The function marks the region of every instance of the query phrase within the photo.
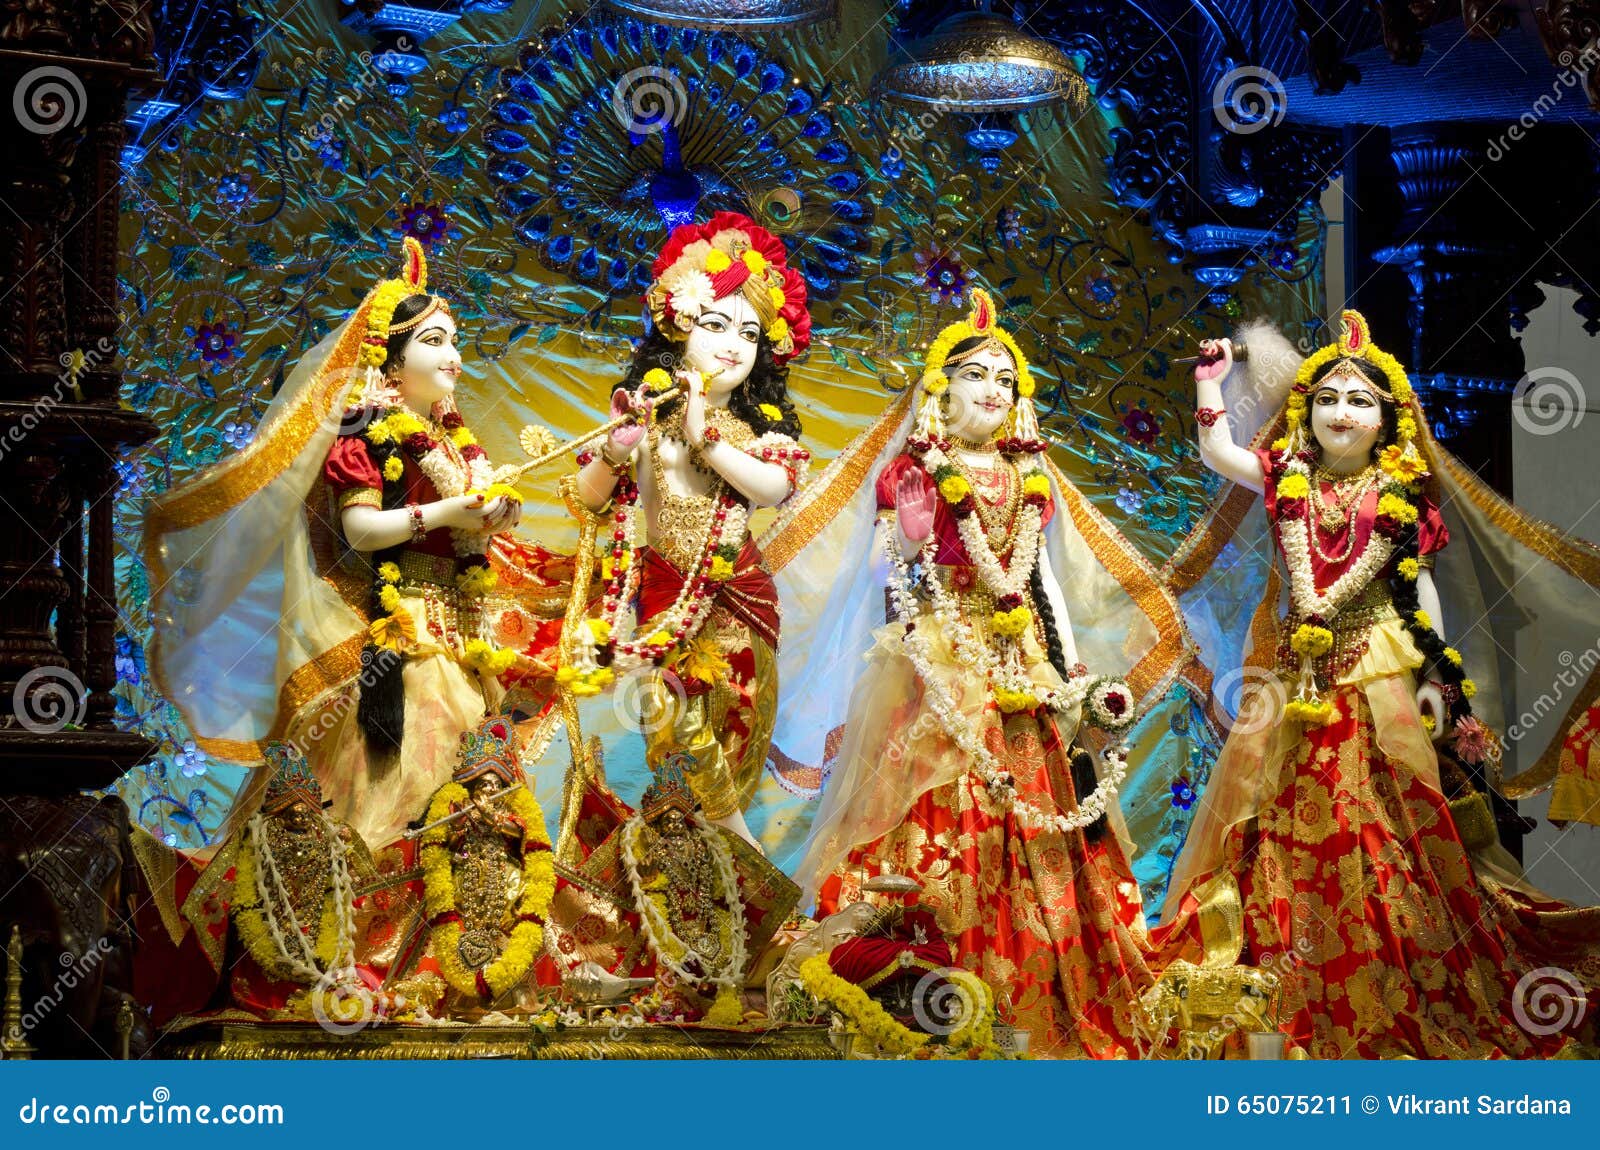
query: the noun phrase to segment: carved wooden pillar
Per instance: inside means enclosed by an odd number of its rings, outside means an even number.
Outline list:
[[[140,0],[105,0],[95,5],[36,0],[7,6],[0,20],[0,90],[14,95],[0,117],[0,193],[10,210],[0,233],[0,283],[8,294],[0,316],[0,636],[0,933],[18,925],[23,942],[23,1003],[37,1023],[26,1037],[42,1055],[96,1056],[116,1049],[115,1014],[127,999],[119,988],[127,932],[120,907],[129,852],[127,812],[120,799],[84,793],[107,787],[152,750],[144,736],[115,729],[113,696],[116,608],[112,514],[118,452],[153,436],[154,425],[119,405],[117,280],[119,187],[124,112],[129,88],[149,82],[150,22]],[[72,993],[58,994],[70,972]]]

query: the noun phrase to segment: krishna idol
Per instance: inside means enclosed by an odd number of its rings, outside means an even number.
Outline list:
[[[1250,448],[1248,429],[1238,441],[1221,390],[1235,359],[1231,341],[1206,341],[1195,374],[1201,459],[1222,476],[1264,497],[1266,541],[1280,560],[1248,630],[1257,647],[1242,670],[1249,686],[1170,881],[1169,922],[1155,937],[1166,948],[1201,947],[1198,910],[1218,891],[1242,917],[1248,963],[1284,956],[1285,1030],[1313,1058],[1547,1056],[1591,1026],[1594,989],[1600,976],[1600,910],[1569,907],[1529,887],[1499,845],[1482,789],[1494,787],[1502,748],[1476,704],[1498,704],[1495,643],[1482,622],[1498,596],[1472,583],[1474,559],[1513,559],[1507,536],[1516,531],[1543,567],[1518,561],[1516,602],[1533,616],[1578,623],[1553,597],[1550,569],[1573,545],[1494,496],[1434,441],[1402,365],[1374,344],[1363,316],[1347,310],[1338,339],[1302,361],[1270,328],[1251,335],[1248,361],[1259,392],[1236,397],[1235,410],[1279,413]],[[1571,1027],[1535,1025],[1552,1004]],[[1558,966],[1564,977],[1547,985],[1539,977]],[[1447,549],[1458,528],[1471,542]],[[1594,615],[1591,594],[1578,607]]]
[[[1143,923],[1117,796],[1127,765],[1118,741],[1132,725],[1142,699],[1163,690],[1184,658],[1183,625],[1152,571],[1052,464],[1035,421],[1033,372],[987,293],[978,290],[969,320],[946,327],[931,346],[921,381],[814,482],[805,503],[776,530],[774,554],[805,546],[782,571],[786,615],[805,619],[814,647],[791,679],[805,704],[780,713],[780,739],[787,753],[823,764],[829,775],[796,878],[822,914],[862,900],[881,871],[912,877],[951,943],[956,963],[1003,991],[999,1008],[1004,1020],[1031,1031],[1034,1051],[1055,1056],[1127,1057],[1137,1053],[1133,1003],[1153,982],[1143,956]]]
[[[289,741],[306,755],[336,818],[353,826],[375,850],[392,842],[454,768],[460,737],[497,705],[521,655],[500,640],[534,632],[530,611],[517,595],[497,589],[502,572],[524,587],[526,548],[513,548],[500,535],[519,521],[520,497],[501,483],[454,404],[462,368],[455,321],[445,300],[428,292],[424,250],[408,237],[403,273],[372,288],[352,315],[304,357],[277,393],[249,447],[152,504],[145,541],[155,595],[156,637],[151,661],[163,693],[180,708],[205,750],[225,760],[256,764],[268,740]],[[236,799],[229,823],[247,819],[260,804],[262,773],[257,771]]]
[[[766,760],[777,689],[778,599],[748,527],[752,510],[781,504],[793,494],[810,456],[797,442],[801,425],[787,394],[787,363],[810,343],[806,282],[788,263],[782,241],[740,214],[720,213],[704,224],[677,227],[653,267],[654,281],[645,298],[653,324],[612,404],[613,417],[624,418],[596,451],[579,454],[578,501],[610,526],[602,605],[561,676],[577,694],[594,693],[621,676],[642,675],[648,680],[642,719],[652,771],[672,755],[686,754],[694,766],[684,772],[706,819],[753,841],[744,819]],[[634,537],[642,514],[645,539]]]

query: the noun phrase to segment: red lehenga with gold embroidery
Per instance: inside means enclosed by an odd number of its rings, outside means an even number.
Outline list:
[[[884,866],[922,882],[921,905],[934,911],[959,963],[994,987],[1004,1020],[1032,1032],[1032,1051],[1054,1057],[1137,1057],[1134,1002],[1154,982],[1143,956],[1143,921],[1137,892],[1122,847],[1111,832],[1090,843],[1083,830],[1029,829],[991,789],[933,715],[930,693],[900,644],[900,624],[881,628],[854,691],[835,771],[799,874],[803,886],[815,887],[819,915],[863,899],[861,884]],[[1004,715],[993,701],[982,669],[960,665],[943,635],[930,638],[934,672],[1002,768],[1011,774],[1018,798],[1047,813],[1077,809],[1070,759],[1077,712],[1055,716],[1043,708]],[[996,601],[980,584],[949,509],[941,501],[935,517],[935,560],[955,592],[964,620],[984,635]],[[1019,482],[1016,470],[1002,459],[988,486],[976,482],[985,529],[1004,562],[1020,507],[1009,488]],[[1032,630],[1022,639],[1029,678],[1049,686],[1062,683]],[[892,510],[900,476],[917,461],[902,454],[877,480],[879,509]],[[922,625],[936,631],[930,614]]]
[[[1204,951],[1198,904],[1230,875],[1242,899],[1245,948],[1239,962],[1272,969],[1283,977],[1282,1028],[1294,1045],[1314,1058],[1455,1058],[1547,1056],[1592,1037],[1594,989],[1600,982],[1600,908],[1574,908],[1523,884],[1499,845],[1465,846],[1440,780],[1439,759],[1416,702],[1415,670],[1425,662],[1389,596],[1392,561],[1333,619],[1334,648],[1315,662],[1334,716],[1323,724],[1278,716],[1294,678],[1286,634],[1276,665],[1241,707],[1174,872],[1167,904],[1175,912],[1152,936],[1162,963],[1181,957],[1199,962]],[[1319,593],[1357,563],[1373,541],[1379,492],[1372,486],[1337,530],[1307,512],[1311,565]],[[1448,540],[1436,502],[1418,498],[1418,550],[1426,566]],[[1263,451],[1267,509],[1279,550],[1287,553],[1278,519],[1273,457]],[[1273,620],[1258,612],[1255,631],[1271,633]],[[1325,502],[1337,501],[1332,485],[1316,478]]]

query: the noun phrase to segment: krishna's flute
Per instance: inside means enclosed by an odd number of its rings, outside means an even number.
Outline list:
[[[486,810],[486,803],[492,803],[526,787],[526,783],[522,782],[502,788],[484,800],[469,800],[468,805],[431,823],[404,831],[403,837],[409,840],[416,839],[430,830],[450,823],[475,810]]]
[[[636,418],[635,414],[631,412],[617,417],[581,436],[571,439],[525,463],[519,465],[506,481],[513,481],[530,471],[562,457],[568,452],[610,432]],[[675,384],[664,392],[650,397],[651,404],[659,404],[678,397],[684,390],[682,385]],[[724,369],[719,368],[703,374],[703,382],[709,383],[722,374]]]

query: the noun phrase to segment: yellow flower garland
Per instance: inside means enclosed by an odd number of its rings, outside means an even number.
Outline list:
[[[1316,725],[1323,725],[1331,721],[1335,714],[1335,708],[1331,703],[1324,701],[1314,702],[1302,699],[1291,699],[1283,706],[1282,717],[1287,721],[1299,721]]]
[[[1294,499],[1305,498],[1309,493],[1309,479],[1303,474],[1296,472],[1285,475],[1277,484],[1276,493],[1279,498],[1288,499]]]
[[[499,957],[480,972],[490,991],[489,1001],[496,1000],[526,978],[543,944],[543,927],[555,890],[555,865],[542,810],[526,787],[506,796],[513,813],[523,824],[523,888],[515,909],[518,916],[532,916],[539,921],[518,920]],[[459,920],[441,921],[457,910],[452,856],[448,847],[449,826],[435,826],[423,835],[421,855],[425,887],[424,907],[430,923],[430,948],[448,984],[463,995],[480,996],[477,973],[467,969],[460,957],[461,926]],[[451,814],[451,808],[472,801],[465,787],[452,781],[439,789],[431,800],[425,822],[433,823]]]
[[[1032,627],[1033,614],[1027,606],[1019,606],[1008,610],[997,610],[991,614],[991,627],[995,634],[1015,639],[1019,637]]]
[[[416,644],[417,633],[415,622],[410,613],[401,608],[386,616],[381,616],[373,620],[368,629],[370,637],[375,645],[392,651],[403,651]]]
[[[958,474],[948,476],[939,482],[938,487],[941,494],[949,504],[958,504],[971,493],[971,486],[964,477]]]
[[[913,1031],[899,1022],[859,986],[832,973],[828,954],[820,954],[801,962],[798,972],[801,983],[814,998],[833,1007],[879,1050],[894,1057],[909,1057],[928,1046],[932,1036]],[[994,1003],[993,995],[986,983],[968,971],[952,968],[943,972],[945,977],[960,988],[977,1007],[963,1024],[947,1036],[945,1048],[958,1054],[976,1050],[981,1058],[994,1058],[1000,1055],[993,1042]]]
[[[236,860],[232,912],[236,929],[248,952],[266,974],[277,978],[300,980],[284,968],[261,904],[258,883],[258,863],[253,841],[246,839]],[[319,964],[325,971],[334,963],[338,946],[338,916],[331,888],[324,897],[313,954]]]
[[[1418,518],[1418,510],[1415,505],[1394,492],[1387,492],[1380,497],[1376,510],[1378,515],[1392,517],[1396,522],[1406,525],[1415,524]]]
[[[1311,624],[1301,624],[1292,635],[1291,648],[1296,653],[1318,659],[1332,649],[1334,638],[1332,631],[1328,628]]]

